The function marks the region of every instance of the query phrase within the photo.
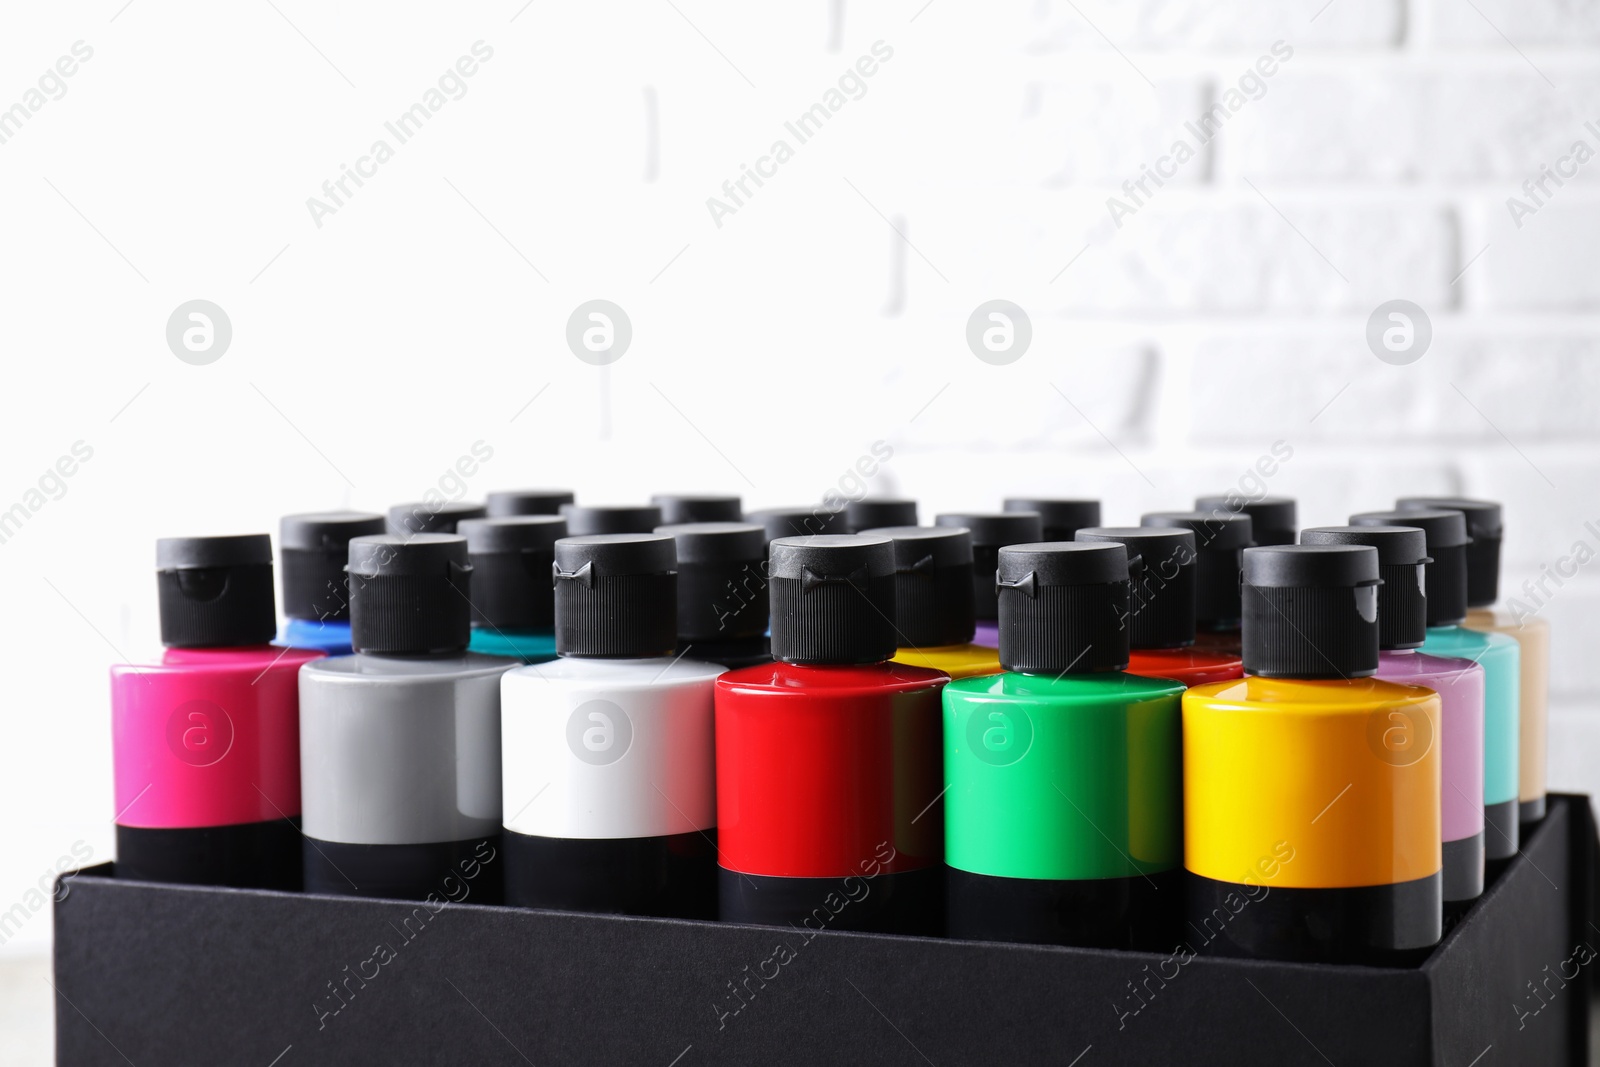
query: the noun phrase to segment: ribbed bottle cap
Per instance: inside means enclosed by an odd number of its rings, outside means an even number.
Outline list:
[[[844,511],[831,511],[819,505],[811,507],[791,507],[762,509],[745,515],[745,521],[762,526],[768,543],[778,538],[843,534],[847,531],[847,518]]]
[[[1422,646],[1426,638],[1427,612],[1425,565],[1430,561],[1426,551],[1426,536],[1421,529],[1399,526],[1353,526],[1308,528],[1300,533],[1301,544],[1310,545],[1365,545],[1377,550],[1381,585],[1378,592],[1379,644],[1381,650],[1410,649]]]
[[[394,505],[388,511],[387,531],[390,535],[403,536],[408,534],[431,533],[453,534],[461,520],[484,517],[487,511],[483,505],[471,502],[444,502],[436,506],[423,502]]]
[[[350,540],[347,571],[351,606],[351,644],[358,653],[414,654],[453,652],[465,649],[470,639],[469,583],[471,572],[466,539],[456,535],[419,533],[402,536],[384,535],[358,537]]]
[[[1242,582],[1243,601],[1242,641],[1245,672],[1264,677],[1323,679],[1367,677],[1376,673],[1378,662],[1378,590],[1380,582],[1377,550],[1369,546],[1336,544],[1256,547],[1244,550]]]
[[[1460,511],[1464,514],[1470,542],[1466,549],[1467,569],[1467,603],[1469,607],[1488,607],[1498,599],[1501,546],[1503,531],[1502,506],[1496,502],[1462,498],[1410,497],[1397,500],[1397,508],[1405,512],[1440,509]]]
[[[916,501],[908,499],[870,498],[848,502],[845,509],[847,524],[850,531],[855,532],[892,527],[916,527],[918,522]]]
[[[977,620],[991,622],[998,619],[998,594],[994,576],[998,563],[998,552],[1001,547],[1014,544],[1037,543],[1044,539],[1042,519],[1038,512],[1011,511],[998,513],[944,513],[936,516],[935,525],[967,528],[972,538],[974,561],[973,585],[974,593],[974,613]]]
[[[575,497],[571,491],[556,489],[528,489],[490,492],[485,501],[487,517],[498,518],[525,515],[559,515],[561,505],[574,502]]]
[[[472,625],[496,630],[508,628],[548,631],[554,627],[554,602],[550,579],[555,541],[567,535],[565,519],[552,515],[524,515],[499,518],[464,520],[457,531],[466,540],[472,569],[471,602]]]
[[[973,552],[970,533],[963,527],[902,525],[861,530],[864,535],[889,538],[893,545],[895,572],[895,617],[899,640],[909,647],[925,648],[968,643],[976,632],[973,610]]]
[[[672,537],[677,550],[677,637],[680,643],[737,641],[762,635],[767,627],[769,603],[764,565],[767,542],[762,527],[747,522],[709,522],[660,525],[654,532]]]
[[[1072,541],[1076,530],[1101,525],[1101,501],[1089,499],[1033,498],[1008,497],[1003,502],[1003,510],[1007,512],[1035,512],[1041,516],[1041,539],[1045,541]]]
[[[1078,530],[1075,538],[1079,543],[1110,542],[1122,544],[1127,552],[1129,578],[1130,646],[1134,649],[1159,649],[1183,647],[1195,643],[1196,552],[1193,533],[1187,529],[1147,527],[1091,527]]]
[[[1128,665],[1130,648],[1128,627],[1129,591],[1127,552],[1122,544],[1107,542],[1042,542],[1001,547],[998,554],[997,583],[999,590],[999,660],[1008,671],[1038,674],[1081,674],[1120,670]]]
[[[569,503],[561,506],[560,513],[566,519],[570,535],[575,537],[606,534],[647,534],[663,523],[661,509],[654,505],[580,505]]]
[[[1240,589],[1241,552],[1253,544],[1253,525],[1249,515],[1193,511],[1147,513],[1141,517],[1141,525],[1146,526],[1186,529],[1194,534],[1196,553],[1196,624],[1198,629],[1213,631],[1230,630],[1239,627],[1241,618]]]
[[[557,651],[559,655],[620,658],[644,658],[674,654],[677,641],[677,562],[674,538],[653,532],[570,536],[555,542],[554,574]]]
[[[373,513],[355,512],[327,512],[291,515],[281,518],[279,537],[284,614],[290,618],[318,621],[347,620],[349,616],[348,593],[345,572],[349,540],[354,537],[381,534],[386,530],[385,517]]]
[[[893,543],[889,538],[875,535],[821,535],[805,537],[782,537],[771,542],[768,574],[771,599],[771,646],[774,659],[801,664],[853,664],[882,662],[893,657],[899,644],[895,623],[895,576]]]
[[[1350,524],[1360,526],[1395,526],[1419,528],[1425,533],[1425,552],[1431,559],[1425,566],[1424,575],[1428,626],[1454,625],[1463,621],[1467,613],[1467,555],[1469,539],[1464,515],[1460,511],[1436,509],[1432,510],[1372,512],[1350,515]]]
[[[243,646],[270,642],[276,631],[276,624],[270,536],[264,534],[158,539],[157,544],[157,572],[161,641],[166,647],[180,648]]]
[[[729,522],[738,523],[743,521],[742,499],[735,495],[653,494],[649,503],[661,509],[661,525],[679,525],[712,522]]]
[[[1266,496],[1251,500],[1236,492],[1201,496],[1196,499],[1195,510],[1206,513],[1243,514],[1252,520],[1251,537],[1256,545],[1281,545],[1294,544],[1298,527],[1296,500],[1288,497]]]

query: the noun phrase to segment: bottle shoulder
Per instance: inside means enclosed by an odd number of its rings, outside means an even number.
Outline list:
[[[1432,654],[1446,656],[1458,656],[1481,661],[1486,657],[1517,655],[1519,647],[1517,640],[1500,632],[1477,630],[1462,626],[1428,627],[1423,651]]]
[[[973,644],[919,648],[903,647],[897,651],[894,662],[943,672],[955,678],[995,674],[1001,671],[997,648]]]
[[[949,676],[941,671],[893,661],[861,665],[805,665],[771,662],[727,672],[717,680],[718,690],[729,691],[810,694],[833,692],[886,691],[906,691],[938,688],[949,681]]]
[[[1443,656],[1417,650],[1407,652],[1385,651],[1380,653],[1380,665],[1377,677],[1387,681],[1431,687],[1435,681],[1447,684],[1466,677],[1481,677],[1484,673],[1481,665],[1469,657]]]
[[[1183,699],[1186,707],[1299,709],[1309,711],[1364,711],[1376,706],[1427,704],[1440,700],[1432,688],[1393,682],[1375,677],[1319,680],[1266,678],[1247,675],[1239,679],[1190,688]]]
[[[1007,672],[996,675],[952,681],[945,689],[951,699],[1039,701],[1094,704],[1110,702],[1128,703],[1178,698],[1186,689],[1182,684],[1165,679],[1118,672],[1110,672],[1082,675],[1050,675]]]
[[[632,659],[620,659],[577,657],[560,657],[550,661],[519,666],[506,674],[506,683],[514,685],[604,686],[610,688],[660,688],[686,684],[709,683],[726,672],[722,665],[687,658],[655,657]]]
[[[316,649],[288,648],[272,645],[222,648],[166,648],[157,662],[141,664],[118,664],[111,667],[113,677],[128,675],[224,674],[238,672],[293,672],[308,663],[325,659],[326,653]]]
[[[331,683],[354,682],[412,681],[432,679],[461,679],[497,676],[518,665],[518,660],[467,652],[424,656],[391,656],[362,653],[316,660],[303,667],[302,676]]]
[[[1549,631],[1549,623],[1542,615],[1512,611],[1497,607],[1469,609],[1467,619],[1463,625],[1467,628],[1480,631],[1490,631],[1510,635],[1524,634],[1530,631],[1545,632]]]

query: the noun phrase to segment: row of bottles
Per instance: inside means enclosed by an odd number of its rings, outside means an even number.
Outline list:
[[[1501,515],[1497,504],[1419,499],[1296,535],[1293,501],[1197,501],[1200,511],[1147,513],[1137,527],[1102,527],[1096,501],[1007,499],[1004,512],[941,515],[922,528],[912,501],[860,501],[841,513],[789,508],[742,516],[737,497],[662,497],[645,506],[579,509],[568,492],[493,493],[487,506],[290,516],[279,529],[286,625],[276,632],[268,537],[168,538],[157,545],[163,659],[112,670],[119,876],[402,898],[426,896],[452,875],[472,879],[473,900],[533,906],[1047,943],[1208,951],[1293,959],[1407,962],[1436,942],[1543,813],[1543,677],[1548,638],[1541,621],[1494,614]]]

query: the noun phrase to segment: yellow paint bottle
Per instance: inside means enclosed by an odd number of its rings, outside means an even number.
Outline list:
[[[970,531],[958,526],[896,526],[862,531],[892,539],[895,556],[895,624],[899,646],[894,662],[940,670],[956,679],[996,674],[1002,671],[997,648],[973,644],[974,614],[973,546]]]

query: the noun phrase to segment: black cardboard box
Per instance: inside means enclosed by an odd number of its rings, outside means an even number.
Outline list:
[[[1422,966],[1412,969],[1319,966],[824,932],[522,910],[462,903],[431,909],[406,903],[118,881],[107,864],[74,875],[55,909],[56,1061],[64,1066],[122,1065],[499,1064],[900,1064],[1219,1065],[1481,1066],[1582,1064],[1586,1057],[1590,974],[1600,932],[1592,923],[1594,824],[1587,797],[1560,796],[1512,864]]]

